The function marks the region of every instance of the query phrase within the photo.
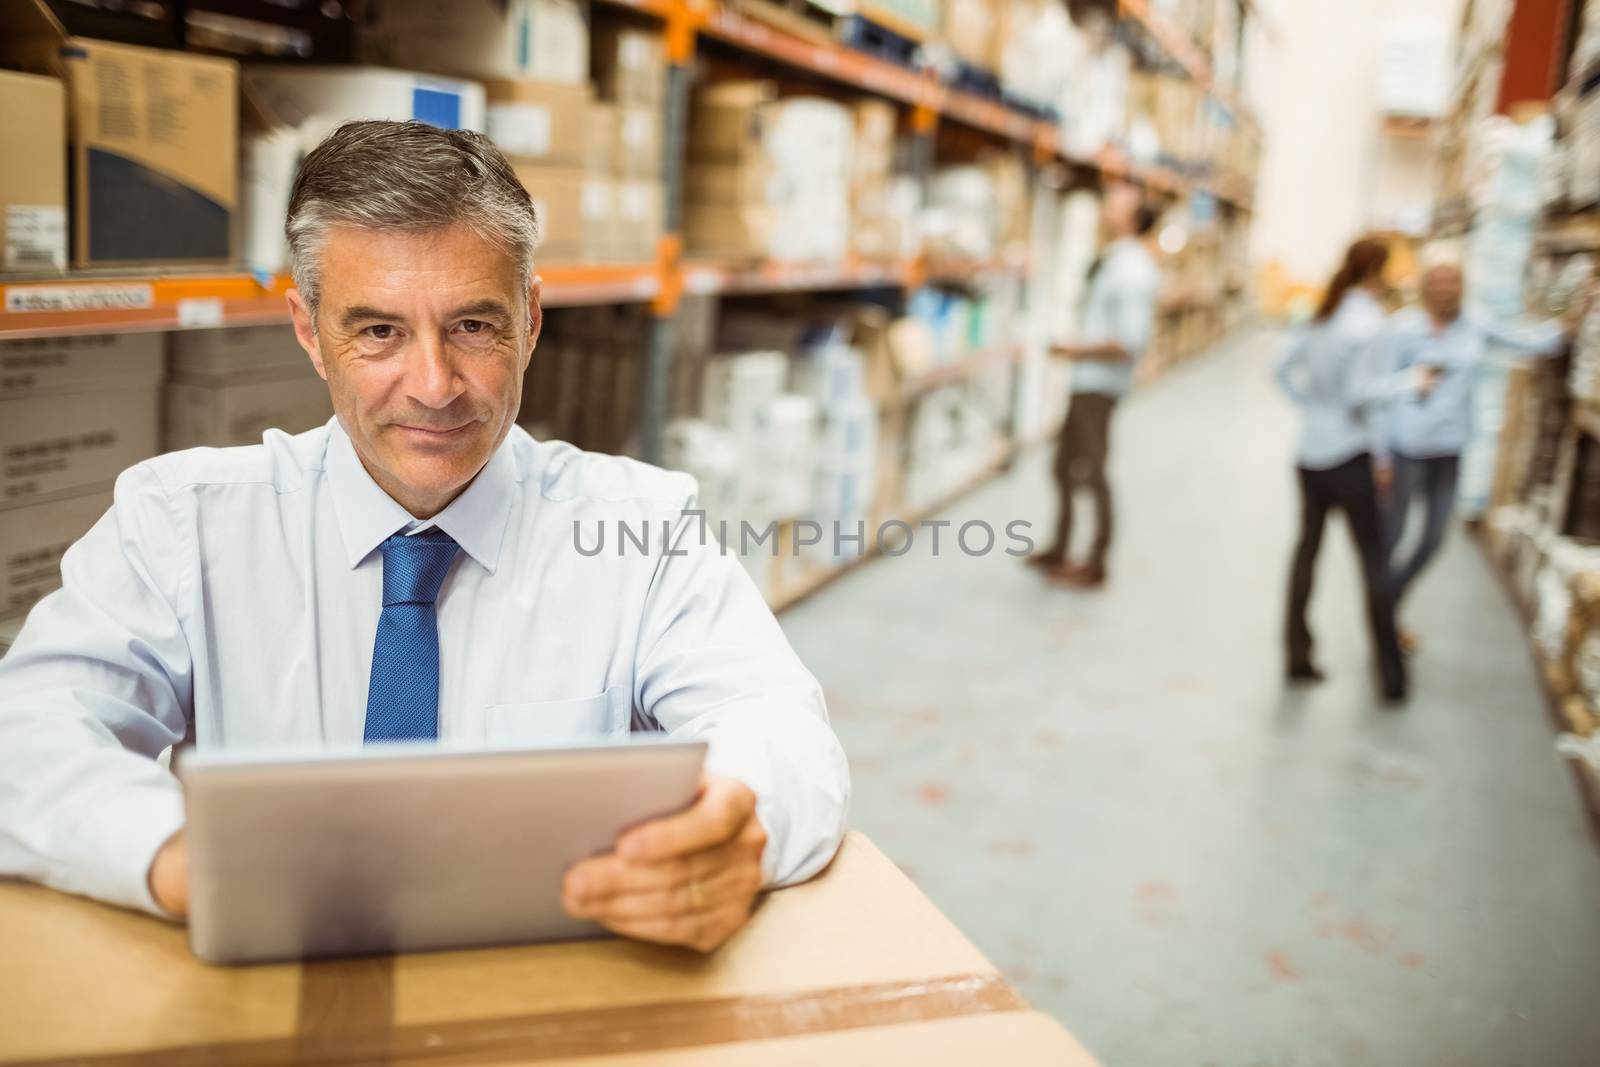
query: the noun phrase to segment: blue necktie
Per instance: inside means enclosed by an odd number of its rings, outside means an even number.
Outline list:
[[[383,542],[383,606],[377,629],[372,660],[364,738],[367,743],[435,739],[438,735],[439,649],[435,600],[459,545],[440,530],[433,529],[414,536],[393,535]]]

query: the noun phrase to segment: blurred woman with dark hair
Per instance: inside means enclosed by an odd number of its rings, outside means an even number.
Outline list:
[[[1390,477],[1389,461],[1375,409],[1394,381],[1386,372],[1380,342],[1386,315],[1379,301],[1389,252],[1382,243],[1366,238],[1351,245],[1312,322],[1293,339],[1277,366],[1277,380],[1303,413],[1303,428],[1296,458],[1302,505],[1302,527],[1292,566],[1286,630],[1288,678],[1293,682],[1315,682],[1324,678],[1313,659],[1313,642],[1307,619],[1315,566],[1328,512],[1343,510],[1362,561],[1369,624],[1385,700],[1402,702],[1407,692],[1406,668],[1397,635],[1378,500]]]

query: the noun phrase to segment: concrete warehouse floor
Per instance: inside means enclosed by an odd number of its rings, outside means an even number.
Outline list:
[[[1097,595],[1062,591],[1008,555],[930,557],[925,539],[904,558],[872,562],[782,616],[795,647],[821,680],[855,772],[854,818],[1040,1007],[1058,1016],[1110,1067],[1319,1067],[1323,1065],[1580,1067],[1600,1060],[1600,848],[1569,773],[1553,754],[1554,729],[1526,652],[1521,624],[1478,548],[1457,530],[1410,603],[1407,622],[1424,640],[1407,709],[1382,711],[1374,699],[1353,554],[1341,519],[1329,526],[1313,608],[1326,686],[1290,693],[1280,684],[1280,621],[1297,508],[1290,458],[1296,418],[1268,381],[1280,334],[1262,332],[1225,347],[1132,398],[1119,414],[1113,452],[1121,531],[1110,589]],[[1044,448],[943,517],[1033,521],[1041,541],[1055,514]]]

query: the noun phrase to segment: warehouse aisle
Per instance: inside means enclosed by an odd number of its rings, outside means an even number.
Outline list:
[[[1314,618],[1330,683],[1313,692],[1286,694],[1279,682],[1278,621],[1295,516],[1289,457],[1294,418],[1267,381],[1278,335],[1266,332],[1238,342],[1151,387],[1122,411],[1114,451],[1122,536],[1108,593],[1084,596],[1049,586],[1013,557],[928,553],[925,539],[904,558],[873,562],[782,617],[796,648],[821,679],[855,771],[854,823],[883,846],[1025,991],[1114,1067],[1314,1067],[1350,1064],[1575,1067],[1600,1043],[1600,850],[1568,774],[1552,754],[1552,733],[1513,612],[1476,547],[1458,534],[1415,596],[1408,622],[1427,642],[1414,670],[1415,699],[1399,714],[1374,706],[1352,554],[1341,524],[1325,546]],[[942,516],[955,521],[1028,519],[1042,532],[1054,515],[1043,452],[1036,450],[1011,473]]]

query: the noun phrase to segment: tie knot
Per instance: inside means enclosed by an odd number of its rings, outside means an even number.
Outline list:
[[[385,607],[398,604],[431,604],[435,602],[443,581],[459,547],[448,535],[435,528],[413,536],[394,535],[386,539],[380,547],[383,558],[383,603]]]

